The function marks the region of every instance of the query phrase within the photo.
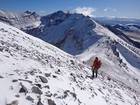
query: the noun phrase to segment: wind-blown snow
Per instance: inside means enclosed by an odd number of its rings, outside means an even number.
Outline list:
[[[0,105],[8,104],[14,101],[19,102],[19,105],[36,105],[40,98],[42,103],[45,105],[53,105],[50,102],[54,105],[94,105],[92,104],[101,105],[135,105],[140,105],[140,95],[139,91],[140,87],[140,77],[139,66],[135,61],[136,68],[132,67],[124,56],[123,54],[125,50],[120,50],[118,49],[121,55],[119,57],[124,60],[119,66],[118,58],[113,54],[116,53],[112,51],[107,44],[112,44],[108,38],[109,37],[103,37],[86,51],[82,54],[76,57],[66,53],[55,47],[39,39],[33,37],[11,26],[9,26],[0,22],[0,82],[1,86],[0,93]],[[99,76],[95,79],[90,79],[91,73],[91,69],[89,65],[95,56],[99,56],[101,58],[103,65],[99,71]],[[27,89],[27,91],[22,93],[19,92],[23,84]],[[37,91],[37,93],[33,93],[33,87],[37,87],[41,92]],[[85,64],[83,64],[83,60],[86,60]],[[32,99],[28,100],[29,95]],[[42,81],[43,76],[46,79]],[[82,60],[76,59],[81,57]],[[122,65],[126,62],[126,66]],[[119,48],[122,46],[118,44]],[[137,55],[133,57],[138,57]],[[139,59],[136,60],[139,62]],[[89,59],[85,57],[91,58]]]

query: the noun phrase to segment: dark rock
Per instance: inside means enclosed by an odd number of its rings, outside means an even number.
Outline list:
[[[0,78],[3,78],[5,77],[2,77],[0,74]]]
[[[52,75],[49,73],[45,73],[46,78],[47,77],[50,77]]]
[[[35,75],[35,71],[33,69],[31,72],[30,70],[30,75]]]
[[[58,96],[57,92],[56,94],[55,92],[53,96],[55,97]]]
[[[32,92],[37,94],[41,94],[40,95],[44,93],[37,87],[32,87]]]
[[[48,105],[56,105],[54,101],[50,99],[48,99]]]
[[[71,92],[71,94],[75,99],[76,101],[77,97],[76,94]]]
[[[46,91],[46,96],[49,97],[53,96],[52,95],[52,92],[51,94],[49,90],[47,93]]]
[[[50,63],[50,67],[53,68],[55,68],[51,65]]]
[[[75,62],[72,60],[70,60],[72,65],[75,65]]]
[[[51,86],[48,85],[44,86],[44,88],[50,89],[50,87]]]
[[[9,76],[13,76],[15,74],[9,74]]]
[[[19,95],[15,95],[15,97],[19,98],[20,96]]]
[[[48,83],[48,81],[45,77],[41,76],[39,76],[39,77],[43,83]]]
[[[57,76],[53,75],[53,78],[57,78]]]
[[[58,72],[61,72],[60,68],[59,70],[58,68]]]
[[[37,86],[40,88],[41,88],[41,84],[34,84]]]
[[[50,97],[53,95],[51,94],[47,94],[44,96]]]
[[[64,94],[65,98],[64,96],[65,99],[68,95],[68,93],[72,95],[72,96],[76,101],[77,97],[76,93],[72,92],[69,91],[71,90],[67,90],[64,92],[65,96]]]
[[[38,100],[37,105],[43,105],[41,101],[41,99],[39,99],[39,102]]]
[[[12,82],[16,82],[19,81],[15,79],[13,80],[12,81]]]
[[[55,73],[60,75],[61,72],[59,68]]]
[[[32,102],[35,100],[30,96],[27,96],[26,99]]]
[[[28,92],[27,88],[23,85],[21,84],[22,87],[21,88],[19,91],[19,93],[28,93]]]
[[[112,79],[109,77],[106,78],[110,81]]]
[[[19,103],[19,101],[17,100],[12,101],[10,104],[5,104],[8,105],[18,105]]]

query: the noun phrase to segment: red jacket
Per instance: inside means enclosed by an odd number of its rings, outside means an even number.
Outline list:
[[[102,63],[101,62],[100,60],[96,59],[95,59],[93,63],[93,67],[96,68],[100,68]]]

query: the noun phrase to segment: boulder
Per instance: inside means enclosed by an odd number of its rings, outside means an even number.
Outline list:
[[[30,96],[27,96],[26,99],[32,102],[35,100]]]
[[[50,99],[48,99],[48,105],[56,105],[54,101]]]
[[[41,94],[40,95],[44,93],[39,89],[39,88],[34,86],[33,88],[32,86],[32,92],[37,94]]]
[[[20,88],[19,93],[26,93],[24,94],[28,93],[28,92],[27,88],[23,85],[21,85],[21,90]]]
[[[48,83],[48,81],[45,77],[41,76],[39,76],[39,77],[43,83]]]

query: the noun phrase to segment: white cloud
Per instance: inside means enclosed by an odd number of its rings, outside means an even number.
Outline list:
[[[45,11],[43,10],[41,10],[40,13],[45,13]]]
[[[110,11],[114,11],[114,12],[118,10],[115,9],[110,7],[108,7],[104,9],[105,12]]]
[[[76,14],[77,13],[81,13],[86,16],[95,17],[94,14],[96,12],[95,8],[89,7],[79,7],[75,9]]]
[[[37,12],[41,15],[46,15],[46,11],[45,10],[41,10]]]

